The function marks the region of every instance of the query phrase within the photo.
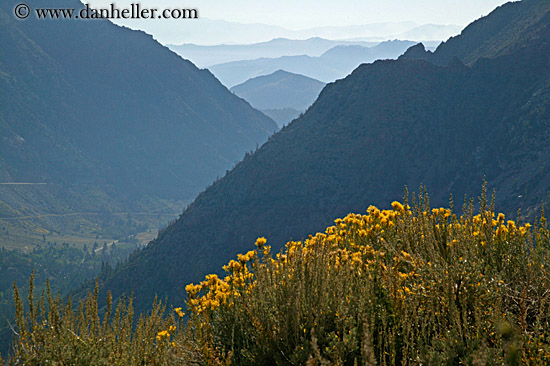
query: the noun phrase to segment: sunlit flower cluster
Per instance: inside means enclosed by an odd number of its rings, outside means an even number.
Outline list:
[[[424,317],[436,328],[459,311],[463,311],[468,321],[487,337],[490,344],[497,344],[494,327],[495,301],[503,291],[510,291],[511,281],[506,271],[512,267],[513,261],[530,261],[529,266],[544,268],[545,261],[534,264],[528,256],[528,247],[545,235],[549,236],[545,225],[532,232],[530,223],[521,224],[521,220],[507,220],[504,214],[495,215],[490,209],[483,209],[480,214],[474,215],[472,207],[468,213],[458,218],[449,208],[430,208],[426,205],[411,205],[394,201],[389,210],[370,206],[363,215],[351,213],[334,221],[334,225],[302,241],[289,241],[279,253],[272,254],[265,237],[256,239],[255,249],[239,255],[222,268],[228,273],[224,280],[209,274],[201,284],[187,286],[189,312],[195,316],[195,326],[213,330],[212,322],[230,312],[243,314],[248,323],[265,337],[283,330],[265,320],[279,316],[277,307],[259,317],[258,310],[268,307],[274,300],[286,307],[285,297],[298,291],[303,286],[314,295],[323,290],[322,298],[327,297],[325,305],[315,304],[314,316],[304,315],[298,327],[301,335],[308,336],[311,328],[319,327],[321,323],[343,326],[356,317],[359,310],[352,305],[363,298],[363,293],[370,293],[369,304],[376,295],[381,303],[413,322]],[[352,328],[329,331],[325,328],[324,341],[329,343],[324,352],[337,352],[336,343],[341,342],[346,348],[359,338]],[[317,276],[324,278],[314,289],[302,281],[312,281]],[[448,335],[437,333],[438,342],[449,342]],[[476,311],[476,304],[486,304],[481,311]],[[252,303],[263,304],[254,312]],[[520,248],[513,252],[508,248]]]

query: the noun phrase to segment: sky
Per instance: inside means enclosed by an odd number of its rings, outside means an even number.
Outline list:
[[[326,26],[341,26],[358,25],[385,22],[412,21],[419,24],[452,24],[464,26],[490,12],[496,7],[506,2],[502,0],[341,0],[335,1],[321,0],[167,0],[140,0],[141,6],[155,8],[191,8],[198,9],[200,18],[240,23],[259,23],[279,26],[291,30],[298,30]],[[174,22],[164,20],[150,21],[131,21],[117,22],[131,27],[143,29],[155,36],[155,29],[161,29]],[[94,6],[105,6],[113,2],[120,8],[139,1],[133,0],[82,0]],[[187,23],[184,27],[186,31],[200,33],[203,23],[186,20],[179,20]],[[231,43],[231,29],[227,29],[227,43]],[[217,40],[224,38],[218,35]]]
[[[255,22],[278,25],[292,30],[328,25],[353,25],[394,21],[413,21],[419,23],[456,24],[465,25],[475,19],[487,14],[497,6],[506,2],[501,0],[353,0],[340,0],[336,1],[318,0],[280,0],[276,1],[258,0],[196,0],[196,6],[204,17],[247,23]],[[164,0],[169,5],[175,1]]]

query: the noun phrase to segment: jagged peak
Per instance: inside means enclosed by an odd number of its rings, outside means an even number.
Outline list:
[[[431,51],[427,51],[423,43],[419,43],[415,45],[407,49],[407,50],[404,54],[399,57],[399,59],[424,59],[428,57],[432,52]]]

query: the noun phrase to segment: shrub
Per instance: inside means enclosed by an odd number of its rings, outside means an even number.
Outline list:
[[[474,213],[474,203],[466,204],[460,219],[447,208],[430,209],[427,194],[411,205],[394,202],[391,210],[380,210],[371,206],[366,215],[350,214],[325,231],[300,242],[289,242],[284,251],[273,257],[264,237],[257,240],[257,249],[240,256],[224,267],[227,275],[223,280],[212,274],[199,284],[187,286],[190,317],[189,327],[194,338],[208,354],[223,358],[230,354],[234,364],[322,364],[350,365],[361,364],[398,365],[515,364],[548,364],[550,360],[550,279],[548,267],[550,257],[549,234],[544,216],[536,227],[521,223],[520,214],[516,221],[506,220],[503,214],[495,215],[483,194],[479,215]]]
[[[183,314],[180,309],[166,316],[166,307],[156,300],[148,314],[143,315],[135,323],[132,303],[132,299],[123,298],[118,301],[118,305],[114,308],[109,294],[103,316],[99,314],[97,296],[97,283],[95,292],[91,294],[74,309],[70,299],[65,305],[59,296],[53,298],[48,283],[47,292],[37,301],[33,294],[33,278],[31,277],[29,289],[28,312],[24,315],[23,302],[15,285],[16,322],[17,326],[14,330],[17,336],[9,365],[175,365],[194,360],[195,354],[187,349],[193,343],[183,335]]]

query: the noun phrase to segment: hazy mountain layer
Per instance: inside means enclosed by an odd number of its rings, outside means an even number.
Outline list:
[[[227,35],[231,34],[231,45],[244,45],[265,42],[278,38],[305,40],[314,37],[329,39],[378,42],[394,39],[404,39],[399,35],[410,33],[424,37],[414,39],[418,41],[442,41],[457,33],[462,27],[455,25],[426,25],[420,25],[410,21],[396,22],[388,22],[341,26],[326,26],[296,30],[291,30],[278,26],[259,23],[246,24],[220,20],[208,19],[202,15],[197,19],[182,21],[178,19],[165,19],[158,21],[146,19],[136,20],[116,20],[116,23],[139,29],[154,35],[155,39],[164,44],[177,44],[218,45],[228,43]]]
[[[310,77],[325,82],[330,82],[346,76],[361,63],[367,63],[379,59],[396,58],[415,42],[408,41],[388,41],[369,48],[357,45],[337,46],[327,51],[319,57],[311,57],[306,55],[292,56],[285,56],[277,58],[262,58],[254,60],[238,61],[215,65],[209,68],[222,83],[230,87],[257,76],[270,74],[280,69]]]
[[[278,109],[291,108],[303,112],[314,102],[325,84],[317,80],[300,75],[287,72],[283,70],[278,70],[272,74],[260,76],[251,79],[241,84],[235,86],[230,90],[247,101],[255,108],[260,110],[271,109]]]
[[[368,47],[374,46],[380,42],[331,40],[315,37],[303,40],[297,40],[281,38],[274,39],[267,42],[243,45],[225,45],[227,44],[207,46],[192,44],[187,44],[175,45],[171,44],[167,45],[170,49],[196,64],[198,67],[208,67],[212,65],[234,61],[251,60],[261,58],[275,58],[285,56],[289,56],[306,55],[314,57],[318,57],[329,49],[338,45],[358,45]]]
[[[299,117],[302,112],[298,110],[290,108],[284,108],[280,109],[265,109],[260,111],[272,119],[281,127],[287,124],[293,120]]]

